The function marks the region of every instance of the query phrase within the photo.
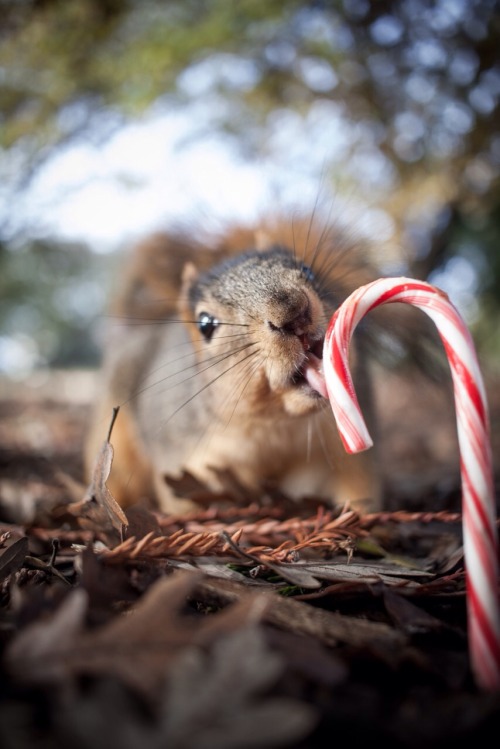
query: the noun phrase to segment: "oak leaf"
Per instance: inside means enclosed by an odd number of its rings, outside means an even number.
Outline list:
[[[202,576],[182,572],[158,580],[128,612],[114,617],[109,623],[90,631],[80,632],[86,594],[82,590],[73,591],[51,619],[38,622],[27,627],[12,640],[7,652],[7,663],[14,674],[27,681],[39,681],[46,672],[52,677],[59,677],[84,674],[113,675],[136,690],[154,698],[164,682],[168,668],[183,649],[191,645],[204,646],[220,636],[260,619],[267,603],[258,597],[248,598],[213,615],[200,617],[180,612]]]
[[[163,733],[168,747],[188,746],[192,749],[250,749],[254,747],[276,747],[294,742],[309,734],[317,722],[316,711],[311,707],[294,699],[266,694],[284,672],[284,662],[281,656],[269,648],[260,629],[255,626],[247,626],[217,641],[208,653],[191,648],[177,660],[170,672],[167,694],[163,710]]]

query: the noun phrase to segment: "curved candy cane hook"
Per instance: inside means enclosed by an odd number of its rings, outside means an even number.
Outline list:
[[[463,537],[467,585],[469,651],[472,670],[479,685],[486,689],[500,689],[500,621],[498,591],[498,546],[487,399],[472,336],[458,312],[444,292],[424,282],[402,277],[378,280],[359,288],[344,302],[331,319],[325,339],[323,357],[324,374],[331,405],[345,449],[352,454],[366,449],[373,444],[359,406],[348,364],[348,349],[352,333],[363,316],[371,310],[383,304],[400,302],[412,305],[424,311],[435,322],[447,355],[453,380],[461,467]]]

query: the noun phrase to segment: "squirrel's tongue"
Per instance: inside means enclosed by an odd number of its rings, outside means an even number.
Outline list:
[[[306,380],[312,389],[319,393],[323,397],[328,399],[328,394],[322,368],[322,360],[317,357],[312,353],[308,352],[306,361],[302,369],[303,375]]]

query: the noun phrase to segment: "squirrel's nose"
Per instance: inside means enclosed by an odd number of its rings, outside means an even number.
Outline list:
[[[308,310],[303,313],[301,313],[294,318],[283,325],[282,328],[283,332],[291,333],[299,337],[304,336],[310,324],[311,320],[309,310]]]
[[[267,321],[268,327],[272,330],[278,332],[295,335],[302,340],[306,337],[311,324],[311,313],[309,299],[305,296],[300,299],[300,304],[288,304],[278,312],[270,317]]]

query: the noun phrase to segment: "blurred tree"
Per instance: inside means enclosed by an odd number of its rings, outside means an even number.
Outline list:
[[[13,363],[11,367],[15,375],[21,376],[34,366],[49,365],[66,366],[75,363],[95,364],[98,360],[98,343],[89,332],[89,317],[104,306],[105,288],[98,280],[113,270],[113,258],[105,255],[94,256],[87,247],[42,240],[23,241],[19,246],[0,245],[0,372],[3,359],[9,357]]]
[[[409,273],[431,278],[457,256],[469,265],[468,290],[484,298],[478,308],[496,316],[500,310],[500,268],[496,238],[500,234],[499,202],[500,138],[498,101],[500,94],[500,18],[496,0],[336,0],[317,2],[286,0],[141,0],[0,0],[0,93],[1,133],[0,197],[6,200],[20,190],[57,147],[84,132],[101,139],[158,100],[180,102],[207,97],[218,106],[215,125],[235,135],[248,155],[257,157],[279,146],[279,129],[286,118],[297,114],[313,125],[336,117],[349,126],[349,137],[338,149],[335,163],[329,165],[338,182],[341,162],[343,179],[387,210],[396,222],[398,243],[408,249]],[[9,215],[6,211],[0,227],[8,238]]]

